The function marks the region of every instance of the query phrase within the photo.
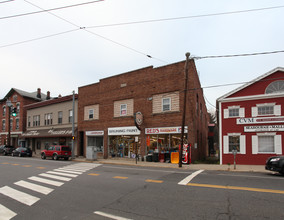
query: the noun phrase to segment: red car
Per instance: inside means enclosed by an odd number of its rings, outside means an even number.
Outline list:
[[[41,153],[41,157],[42,159],[46,159],[46,157],[50,157],[54,160],[58,160],[60,158],[65,158],[63,159],[68,160],[71,156],[71,150],[69,146],[55,145],[56,146],[51,146],[46,150],[42,150]]]

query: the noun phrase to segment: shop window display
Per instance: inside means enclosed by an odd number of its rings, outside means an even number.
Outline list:
[[[167,134],[160,134],[158,135],[150,135],[150,147],[149,145],[147,151],[149,154],[154,153],[167,153],[171,152],[178,151],[180,142],[181,142],[181,135],[179,134],[173,134],[175,135]]]
[[[140,154],[140,139],[138,143],[135,142],[135,136],[111,136],[109,140],[109,152],[112,157],[134,157],[134,155],[136,155],[136,143],[138,148],[137,150],[137,153]]]

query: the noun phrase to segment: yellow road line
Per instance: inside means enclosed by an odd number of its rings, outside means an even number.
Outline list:
[[[47,167],[35,167],[38,169],[45,169]]]
[[[159,180],[155,180],[147,179],[146,182],[159,183],[163,183],[163,181]]]
[[[10,164],[16,166],[21,165],[19,164]]]
[[[7,162],[2,162],[4,163],[0,163],[3,164],[11,164]]]
[[[128,179],[128,177],[116,176],[112,178],[121,179]]]
[[[30,165],[22,165],[22,167],[33,167]]]
[[[99,176],[101,174],[91,173],[87,175],[95,176]]]
[[[186,185],[200,187],[212,188],[225,189],[238,190],[249,191],[258,192],[275,193],[280,194],[284,194],[284,191],[282,190],[263,189],[259,188],[240,187],[236,186],[227,186],[217,185],[205,184],[189,183]]]

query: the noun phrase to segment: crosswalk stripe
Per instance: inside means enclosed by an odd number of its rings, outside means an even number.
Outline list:
[[[49,174],[45,173],[43,173],[38,175],[42,176],[54,179],[59,180],[65,181],[69,181],[73,178],[70,178],[59,176]]]
[[[17,214],[4,206],[0,204],[0,219],[3,220],[9,220],[17,215]]]
[[[41,200],[38,197],[32,196],[26,193],[19,191],[7,186],[3,186],[5,187],[0,188],[0,193],[18,201],[22,203],[30,206],[32,205],[39,200]]]
[[[78,174],[82,174],[82,172],[78,172],[67,170],[61,169],[63,168],[58,168],[60,169],[54,169],[54,171],[64,172],[67,173]]]
[[[70,168],[68,167],[62,167],[64,168],[60,168],[58,169],[62,169],[70,171],[81,172],[82,173],[86,171],[86,169]]]
[[[70,177],[76,177],[79,175],[64,173],[60,172],[48,171],[47,173],[59,175]]]
[[[50,180],[43,178],[32,176],[33,177],[29,177],[28,179],[39,182],[44,183],[55,186],[60,186],[64,184],[63,182],[56,181]]]
[[[21,180],[21,181],[16,182],[13,184],[15,184],[22,187],[38,192],[46,195],[53,191],[53,189],[46,187],[35,184]]]

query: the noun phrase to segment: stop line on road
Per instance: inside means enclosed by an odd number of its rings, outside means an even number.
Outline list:
[[[47,195],[55,189],[46,186],[38,185],[41,183],[48,185],[52,187],[58,187],[63,185],[64,183],[69,181],[81,174],[94,168],[100,166],[100,164],[86,163],[76,163],[59,168],[52,171],[48,171],[44,173],[38,174],[38,176],[32,176],[28,178],[27,177],[28,181],[24,180],[21,180],[14,183],[17,186],[25,188],[42,194]],[[40,198],[21,191],[9,186],[5,186],[0,188],[0,194],[1,194],[28,206],[31,206],[41,199]],[[16,216],[17,214],[8,208],[0,204],[0,220],[8,220]]]

